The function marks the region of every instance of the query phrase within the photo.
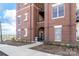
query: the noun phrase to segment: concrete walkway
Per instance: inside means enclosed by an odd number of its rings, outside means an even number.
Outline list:
[[[0,44],[0,51],[4,52],[5,53],[10,56],[58,56],[56,55],[55,55],[43,52],[30,49],[29,48],[42,44],[42,42],[39,42],[35,43],[22,46],[16,47],[18,46],[14,46],[8,45]]]

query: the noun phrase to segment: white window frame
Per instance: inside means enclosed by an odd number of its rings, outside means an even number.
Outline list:
[[[28,19],[28,13],[25,13],[25,16],[24,21],[27,21]]]
[[[65,5],[64,8],[64,15],[63,16],[59,16],[59,11],[58,13],[59,9],[58,6],[62,4],[65,4],[63,3],[55,3],[57,4],[52,4],[52,8],[56,6],[57,6],[57,17],[52,17],[52,19],[63,18],[64,18],[65,14]],[[53,15],[53,14],[52,13],[52,15]]]
[[[25,32],[24,37],[27,37],[27,28],[24,29]]]
[[[16,16],[19,17],[21,17],[21,15]]]
[[[18,31],[21,31],[21,29],[18,29]]]
[[[56,40],[56,37],[55,40],[57,42],[61,42],[62,40],[62,25],[58,25],[53,27],[55,28],[53,29],[60,28],[61,28],[61,40]],[[55,34],[55,31],[54,32]]]

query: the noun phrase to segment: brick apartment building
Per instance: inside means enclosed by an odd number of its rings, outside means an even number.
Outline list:
[[[79,23],[78,23],[79,21],[77,21],[76,14],[76,3],[66,3],[60,4],[50,3],[52,4],[44,3],[46,4],[40,3],[34,3],[36,4],[32,3],[17,3],[17,8],[16,13],[17,11],[16,18],[16,33],[17,39],[18,41],[29,42],[35,41],[35,37],[38,37],[37,41],[43,41],[49,43],[60,43],[58,44],[62,43],[67,44],[72,44],[76,45],[78,41],[76,33],[79,31],[75,29],[78,27],[79,27]]]

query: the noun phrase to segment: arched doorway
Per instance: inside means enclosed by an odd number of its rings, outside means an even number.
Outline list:
[[[42,27],[38,29],[38,41],[44,41],[44,27]]]

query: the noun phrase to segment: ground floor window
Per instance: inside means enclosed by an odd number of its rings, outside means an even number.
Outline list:
[[[62,25],[57,25],[59,26],[54,26],[54,30],[55,36],[55,41],[61,41],[62,37]]]
[[[27,28],[24,29],[25,32],[24,37],[27,37]]]
[[[77,28],[76,31],[77,41],[79,41],[79,28]]]

